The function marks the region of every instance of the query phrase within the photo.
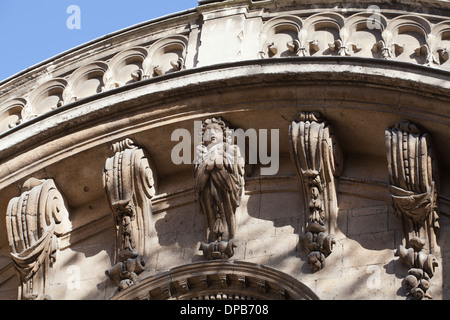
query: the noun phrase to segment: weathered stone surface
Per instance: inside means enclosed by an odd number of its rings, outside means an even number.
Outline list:
[[[39,64],[21,74],[0,83],[0,299],[17,299],[18,278],[12,260],[6,224],[9,201],[24,194],[23,185],[29,178],[54,181],[65,200],[70,228],[58,235],[56,259],[47,274],[47,294],[56,299],[182,299],[218,297],[288,299],[405,299],[408,293],[403,284],[411,268],[402,263],[409,256],[402,224],[394,214],[400,206],[392,207],[392,185],[387,154],[385,130],[406,119],[418,125],[431,137],[440,169],[433,178],[439,185],[432,203],[439,208],[440,234],[432,234],[422,253],[426,256],[432,253],[439,265],[434,271],[429,290],[434,299],[450,299],[450,282],[445,276],[449,263],[450,165],[449,128],[450,91],[448,54],[450,25],[450,4],[445,1],[401,1],[360,1],[356,2],[318,1],[202,1],[198,8],[173,16],[145,23]],[[234,207],[236,245],[232,257],[206,262],[199,248],[210,227],[196,195],[196,176],[193,171],[195,123],[219,117],[247,133],[254,129],[256,144],[246,140],[257,153],[253,162],[248,149],[240,150],[244,163],[242,177],[245,182],[239,205]],[[321,114],[334,129],[345,163],[333,182],[329,171],[319,186],[328,188],[336,198],[322,194],[324,203],[332,203],[334,210],[328,221],[336,242],[324,268],[311,273],[302,243],[311,209],[317,208],[317,193],[311,192],[306,200],[300,195],[304,186],[297,177],[298,171],[291,159],[289,127],[301,111]],[[122,280],[117,264],[129,261],[117,259],[116,237],[122,240],[130,234],[119,229],[113,214],[114,208],[127,208],[127,200],[139,215],[129,215],[134,237],[143,245],[134,246],[145,263],[145,270],[134,269],[139,281],[120,291],[104,272],[108,269]],[[136,183],[142,167],[119,161],[139,150],[151,152],[153,177],[158,177],[158,188],[148,198],[140,198],[142,184]],[[177,165],[172,159],[174,146],[186,142],[189,161]],[[117,196],[102,183],[106,160],[109,181],[120,181],[124,197]],[[131,140],[130,148],[111,155],[111,144]],[[270,176],[261,173],[276,161],[278,171]],[[141,215],[149,220],[145,228],[131,218]],[[410,151],[409,160],[425,154],[406,147]],[[191,139],[173,139],[176,129]],[[121,175],[134,167],[136,175]],[[402,245],[398,258],[393,254]],[[224,191],[227,183],[218,183]],[[311,146],[323,145],[321,140]]]

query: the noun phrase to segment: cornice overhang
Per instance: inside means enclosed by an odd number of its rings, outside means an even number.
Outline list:
[[[107,57],[111,52],[123,45],[130,46],[137,40],[146,38],[155,34],[159,34],[165,30],[185,29],[190,30],[200,27],[206,15],[220,12],[219,16],[236,8],[240,8],[251,17],[260,17],[264,20],[281,15],[289,14],[302,16],[304,18],[317,13],[327,13],[331,12],[346,15],[360,13],[368,13],[368,7],[377,6],[383,14],[394,16],[412,14],[418,14],[422,15],[431,21],[439,21],[450,16],[450,2],[442,0],[423,0],[419,1],[413,0],[391,1],[380,0],[372,1],[367,0],[359,1],[347,1],[325,0],[319,1],[309,0],[300,2],[288,0],[201,0],[197,7],[159,17],[105,35],[70,49],[47,59],[0,81],[0,96],[9,93],[12,88],[22,86],[31,81],[38,81],[53,74],[59,69],[69,73],[71,67],[99,53]]]
[[[183,119],[184,121],[200,119],[204,112],[195,105],[185,105],[190,98],[202,99],[202,105],[216,108],[207,112],[215,113],[232,112],[225,104],[220,105],[208,95],[218,91],[243,92],[250,89],[291,87],[304,88],[315,86],[326,88],[331,85],[380,88],[389,91],[410,93],[448,103],[450,96],[450,72],[448,71],[401,62],[353,57],[315,57],[264,59],[221,64],[190,69],[145,80],[97,94],[63,106],[25,122],[0,135],[0,162],[10,170],[1,170],[0,187],[30,173],[26,168],[48,165],[57,154],[79,152],[143,130],[165,126]],[[366,108],[363,104],[360,109],[388,113],[394,113],[399,117],[411,117],[436,121],[444,125],[450,125],[444,109],[430,109],[430,105],[406,106],[392,110],[387,105],[398,102],[386,101],[386,106],[380,105]],[[292,95],[283,97],[294,106],[313,104],[319,108],[326,108],[326,99],[334,99],[325,90],[317,97],[319,101],[309,101],[309,97]],[[257,108],[258,95],[253,97],[245,109]],[[26,163],[19,161],[21,167],[15,167],[17,156],[28,154]],[[34,150],[34,156],[29,155]]]

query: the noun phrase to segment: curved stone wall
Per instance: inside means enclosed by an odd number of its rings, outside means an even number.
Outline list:
[[[412,3],[368,5],[327,1],[313,5],[305,2],[295,7],[288,1],[211,1],[187,12],[144,23],[71,50],[0,83],[0,244],[0,296],[5,299],[108,299],[165,297],[227,295],[280,298],[287,289],[290,297],[333,299],[363,299],[448,298],[445,273],[447,250],[445,246],[450,201],[448,159],[450,88],[447,46],[450,42],[450,22],[445,1],[427,1],[420,9]],[[249,144],[241,150],[244,171],[234,174],[245,182],[235,209],[235,246],[230,254],[231,216],[208,222],[194,169],[196,126],[212,118],[223,118],[229,129],[245,131]],[[53,227],[40,231],[35,219],[54,216],[33,194],[50,179],[63,199],[56,212],[68,212],[69,222],[53,231]],[[215,261],[208,261],[207,256],[222,258],[234,287],[244,285],[240,290],[221,289]],[[25,248],[41,258],[17,264]],[[213,287],[202,291],[201,278],[215,279]],[[295,289],[279,283],[291,277],[299,283]],[[206,238],[221,228],[225,230],[215,242]],[[40,281],[34,292],[29,280]],[[388,140],[393,131],[400,140]],[[172,280],[161,283],[169,271]],[[219,183],[214,186],[218,191],[227,189]],[[219,247],[220,240],[229,245],[228,249]],[[116,271],[128,269],[127,276]]]

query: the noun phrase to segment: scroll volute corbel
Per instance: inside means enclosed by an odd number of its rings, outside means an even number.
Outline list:
[[[56,186],[55,182],[51,179],[45,180],[30,178],[23,184],[22,193],[19,197],[11,199],[8,206],[6,217],[6,224],[13,265],[17,271],[20,281],[18,297],[21,300],[47,300],[51,299],[48,293],[48,281],[49,271],[54,265],[59,245],[59,237],[71,230],[71,224],[63,196]]]
[[[116,227],[116,239],[114,261],[113,267],[105,272],[118,286],[120,290],[134,284],[138,281],[138,275],[144,271],[145,263],[144,257],[149,253],[146,243],[150,233],[152,212],[152,198],[155,194],[155,187],[154,169],[151,161],[147,156],[144,150],[138,146],[129,138],[112,145],[112,156],[107,159],[104,167],[103,178],[104,187],[113,216]]]

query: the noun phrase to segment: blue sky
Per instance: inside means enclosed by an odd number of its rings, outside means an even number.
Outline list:
[[[124,1],[112,0],[108,1],[104,0],[0,0],[0,82],[13,75],[45,60],[77,46],[111,33],[149,20],[170,14],[194,8],[198,5],[198,0],[128,0]],[[74,23],[75,11],[67,11],[72,4],[79,7],[80,29],[68,29],[67,21]]]

